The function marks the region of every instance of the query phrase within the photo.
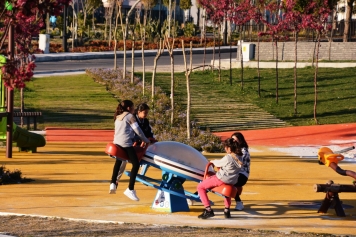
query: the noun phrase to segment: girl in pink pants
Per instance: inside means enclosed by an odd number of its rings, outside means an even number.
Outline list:
[[[242,164],[241,159],[242,153],[240,148],[238,142],[231,138],[229,138],[224,141],[225,150],[227,153],[222,159],[218,160],[213,160],[209,162],[213,163],[215,166],[220,168],[215,175],[211,176],[200,183],[197,188],[198,193],[203,204],[205,208],[202,214],[197,218],[206,219],[214,216],[214,213],[210,206],[210,202],[207,195],[207,190],[219,186],[223,184],[228,184],[233,185],[237,183],[238,177],[239,172]],[[231,197],[225,197],[224,202],[225,206],[224,213],[225,218],[231,218],[230,209],[231,201]]]

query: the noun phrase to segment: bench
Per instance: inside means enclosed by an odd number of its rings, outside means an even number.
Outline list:
[[[31,129],[30,128],[30,118],[33,118],[33,122],[34,126],[33,129],[36,130],[37,130],[37,117],[41,117],[42,116],[42,112],[13,112],[13,117],[21,117],[26,118],[27,126],[27,130]]]

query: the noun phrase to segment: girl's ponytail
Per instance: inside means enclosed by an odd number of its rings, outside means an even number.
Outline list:
[[[124,112],[128,112],[127,108],[129,108],[133,106],[133,102],[129,100],[123,100],[123,101],[119,103],[115,111],[114,116],[114,122],[116,119],[116,117]]]

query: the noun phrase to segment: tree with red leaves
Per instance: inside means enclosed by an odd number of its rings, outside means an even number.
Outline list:
[[[234,23],[239,27],[240,44],[239,48],[241,67],[241,88],[242,90],[244,85],[243,74],[243,67],[242,46],[242,28],[246,23],[252,19],[256,11],[256,5],[252,4],[250,0],[239,0],[241,1],[233,2],[231,3],[230,8],[228,14],[228,19]]]
[[[285,3],[285,7],[286,13],[285,11],[283,23],[285,27],[288,31],[293,31],[294,35],[295,49],[294,47],[295,52],[295,56],[294,77],[294,115],[297,115],[297,60],[298,62],[297,53],[297,49],[298,35],[300,31],[300,30],[304,28],[303,21],[303,17],[309,0],[287,0]]]
[[[318,63],[318,58],[319,54],[320,42],[321,35],[329,31],[331,26],[327,24],[328,18],[332,11],[330,4],[328,0],[310,0],[306,8],[306,13],[303,18],[303,26],[311,28],[317,31],[317,43],[315,57],[316,55],[316,63],[314,77],[314,120],[315,124],[318,124],[317,115],[317,85]]]
[[[278,41],[284,38],[283,32],[287,29],[286,28],[283,21],[283,15],[279,13],[285,11],[283,1],[277,2],[273,1],[266,5],[266,10],[268,10],[271,14],[275,16],[273,21],[271,22],[266,22],[267,24],[267,31],[265,32],[261,32],[260,31],[259,36],[265,35],[269,35],[271,38],[276,50],[276,59],[275,57],[276,65],[276,97],[276,102],[278,105],[279,93],[279,85],[278,80],[279,82],[278,69]]]
[[[0,13],[1,31],[5,33],[0,37],[0,50],[2,54],[8,58],[7,62],[2,68],[2,79],[6,87],[13,88],[24,88],[26,82],[32,78],[35,65],[35,57],[32,55],[33,51],[31,43],[32,37],[37,37],[41,28],[45,25],[44,18],[47,13],[51,13],[51,15],[59,15],[62,11],[64,5],[68,5],[71,0],[16,0],[8,1],[0,0]],[[14,42],[9,42],[8,33],[13,30],[14,38]],[[16,48],[15,52],[11,52],[11,50],[5,48],[13,43]]]
[[[266,26],[267,22],[266,21],[265,14],[261,13],[264,11],[265,5],[265,0],[256,0],[254,6],[254,11],[251,11],[251,16],[252,18],[256,23],[258,26],[261,22],[262,23]],[[258,32],[257,37],[257,62],[258,90],[258,94],[260,98],[261,96],[261,92],[260,94],[261,89],[260,86],[261,86],[259,60],[260,39],[260,32]]]
[[[221,66],[220,61],[221,63],[220,46],[221,38],[220,34],[221,30],[221,24],[227,19],[227,15],[230,10],[231,6],[232,6],[233,0],[197,0],[197,2],[201,7],[205,9],[206,13],[206,15],[211,22],[213,23],[214,27],[214,29],[217,24],[219,31],[219,81],[221,81]],[[215,33],[214,35],[214,49],[215,47]]]

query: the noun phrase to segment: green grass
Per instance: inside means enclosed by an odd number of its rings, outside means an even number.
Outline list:
[[[25,109],[36,111],[42,111],[43,115],[37,128],[42,129],[46,127],[63,127],[74,128],[113,129],[113,116],[117,105],[117,101],[110,93],[106,91],[106,87],[95,82],[88,75],[81,75],[44,77],[42,78],[34,78],[31,82],[27,83],[27,87],[24,94]],[[20,100],[19,91],[15,90],[14,107],[20,107]]]
[[[294,114],[294,74],[293,69],[279,69],[279,92],[278,105],[276,102],[276,82],[275,69],[265,69],[261,70],[261,98],[258,97],[258,86],[257,69],[244,68],[244,87],[241,91],[240,69],[236,69],[232,70],[232,86],[230,86],[230,71],[222,71],[222,78],[219,83],[217,73],[205,72],[196,72],[191,74],[191,84],[194,89],[191,93],[196,93],[198,88],[202,96],[209,97],[215,97],[216,103],[211,106],[216,108],[216,112],[223,111],[229,104],[219,104],[219,99],[226,96],[255,104],[279,118],[293,125],[308,125],[315,124],[313,119],[314,97],[314,68],[310,68],[298,69],[297,110],[297,114]],[[356,95],[354,87],[356,80],[356,72],[355,68],[319,68],[317,88],[318,92],[317,105],[317,118],[319,124],[332,124],[356,122]],[[175,91],[176,100],[182,103],[186,103],[186,90],[185,77],[183,73],[175,73],[176,83]],[[161,86],[165,91],[170,91],[170,85],[169,74],[159,74],[157,81],[157,85]],[[193,114],[200,111],[192,111]],[[150,78],[149,74],[146,78]]]
[[[226,108],[229,104],[220,104],[220,98],[227,97],[255,104],[279,118],[293,125],[309,125],[314,124],[313,114],[314,98],[314,68],[298,69],[298,113],[294,115],[293,69],[279,69],[279,101],[277,105],[275,95],[276,89],[275,69],[261,69],[261,98],[258,97],[257,85],[257,69],[246,68],[244,72],[244,89],[241,91],[240,80],[240,70],[236,69],[232,70],[233,85],[230,86],[229,77],[230,71],[222,71],[222,81],[218,82],[216,73],[207,72],[195,72],[191,74],[192,93],[198,93],[202,100],[209,97],[217,101],[210,106],[216,109],[216,113],[211,116],[216,116]],[[105,86],[96,83],[86,75],[75,75],[73,76],[61,76],[37,78],[27,84],[25,91],[25,108],[29,110],[42,111],[44,116],[39,126],[40,130],[46,127],[88,128],[97,129],[113,129],[113,114],[117,105],[117,100],[106,90]],[[337,69],[327,68],[319,68],[318,83],[318,95],[317,116],[319,124],[331,124],[356,122],[356,95],[355,90],[356,72],[354,68]],[[176,73],[175,94],[176,102],[186,105],[186,90],[185,77],[183,73]],[[170,74],[157,74],[157,85],[162,87],[169,95],[170,87]],[[19,92],[15,90],[15,106],[20,107]],[[151,78],[149,72],[146,76],[148,82]],[[193,116],[201,111],[192,111]]]

